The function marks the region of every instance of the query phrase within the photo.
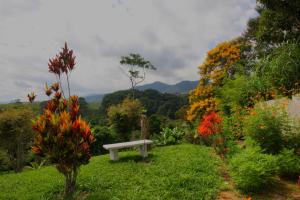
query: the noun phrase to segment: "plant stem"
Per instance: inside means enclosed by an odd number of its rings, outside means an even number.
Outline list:
[[[62,92],[64,99],[65,97],[64,92],[62,86],[61,79],[59,75],[58,74],[58,79],[57,77],[60,87],[60,88]]]
[[[71,97],[70,92],[69,78],[68,73],[66,73],[67,79],[68,88],[69,98],[70,100],[70,95]]]

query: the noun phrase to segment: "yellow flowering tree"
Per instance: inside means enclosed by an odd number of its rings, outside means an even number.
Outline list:
[[[215,88],[222,86],[223,78],[234,75],[234,65],[240,60],[241,54],[241,44],[238,38],[234,40],[225,42],[219,44],[214,48],[208,51],[207,55],[203,64],[199,66],[199,70],[200,78],[198,86],[190,92],[189,97],[189,108],[187,112],[187,121],[193,121],[200,115],[216,110],[218,104],[218,100],[215,96]]]

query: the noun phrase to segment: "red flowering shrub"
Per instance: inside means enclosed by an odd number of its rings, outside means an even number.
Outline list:
[[[225,138],[221,133],[221,126],[222,120],[220,116],[215,112],[211,112],[205,115],[204,115],[198,127],[198,132],[200,136],[207,137],[212,137],[213,141],[213,146],[216,152],[223,158],[228,149],[227,150],[225,142]]]
[[[210,136],[215,134],[220,133],[221,129],[221,125],[220,127],[222,121],[221,117],[216,113],[214,112],[210,112],[210,113],[203,116],[203,118],[198,127],[198,133],[202,136]]]
[[[49,61],[49,71],[57,76],[59,82],[51,85],[49,88],[46,83],[45,94],[51,98],[46,105],[41,116],[39,116],[33,124],[33,128],[36,133],[34,143],[31,150],[36,154],[42,156],[47,157],[51,163],[55,164],[58,171],[64,174],[66,182],[65,183],[65,195],[69,197],[72,196],[75,190],[76,180],[79,168],[83,164],[87,164],[91,156],[90,149],[90,145],[94,142],[94,137],[91,133],[90,126],[79,116],[79,109],[78,96],[70,96],[70,91],[68,75],[73,69],[75,64],[75,57],[73,57],[73,52],[68,49],[67,43],[60,53],[56,57]],[[67,77],[69,94],[69,98],[65,97],[64,92],[61,86],[61,78],[64,73]],[[33,93],[28,96],[30,101],[32,102],[35,96]]]

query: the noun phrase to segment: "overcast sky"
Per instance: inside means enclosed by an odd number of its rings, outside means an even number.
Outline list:
[[[242,33],[246,26],[248,19],[256,15],[255,9],[255,0],[46,0],[0,0],[0,102],[19,98],[24,100],[28,92],[35,91],[38,95],[38,100],[43,99],[42,89],[45,82],[51,83],[55,80],[52,74],[48,73],[47,59],[56,55],[66,40],[75,53],[77,64],[76,69],[71,75],[72,92],[81,96],[90,94],[103,93],[129,88],[129,81],[119,68],[119,61],[121,56],[131,53],[140,53],[145,59],[149,60],[156,66],[157,70],[148,72],[145,83],[160,81],[172,84],[184,80],[195,80],[199,79],[197,66],[201,64],[207,51],[222,41],[234,38]]]

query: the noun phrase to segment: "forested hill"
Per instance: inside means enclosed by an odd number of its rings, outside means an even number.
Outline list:
[[[176,93],[185,94],[196,87],[198,83],[198,81],[182,81],[173,85],[166,84],[158,81],[150,84],[147,84],[140,86],[137,87],[137,89],[143,91],[149,89],[153,89],[158,91],[162,93],[169,93],[173,94]]]
[[[155,90],[150,89],[143,91],[135,90],[135,98],[139,100],[147,111],[147,114],[150,115],[157,114],[169,117],[169,118],[174,119],[179,113],[177,113],[181,107],[186,106],[188,102],[187,95],[185,94],[175,94],[161,93]],[[126,90],[122,91],[119,91],[108,94],[104,96],[100,108],[100,113],[105,114],[107,110],[111,105],[115,105],[121,103],[123,100],[131,95],[131,90]]]
[[[198,81],[182,81],[177,83],[173,85],[160,82],[157,81],[157,82],[152,83],[143,85],[136,88],[137,90],[144,91],[149,89],[156,90],[162,93],[179,94],[186,94],[191,90],[197,87]],[[93,94],[95,95],[84,96],[85,100],[89,103],[94,102],[100,102],[103,98],[106,95],[104,94]]]

